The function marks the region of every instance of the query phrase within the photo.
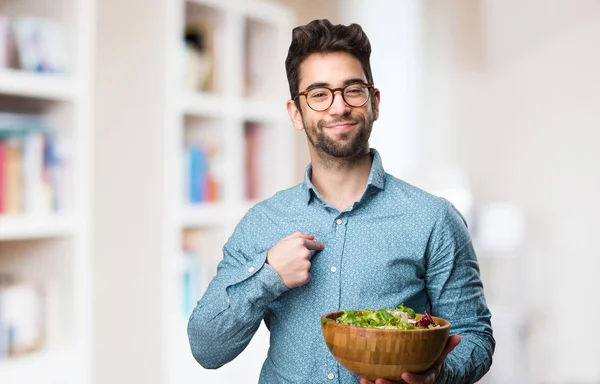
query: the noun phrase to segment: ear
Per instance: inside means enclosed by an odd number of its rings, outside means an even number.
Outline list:
[[[301,112],[297,107],[295,102],[291,99],[287,101],[286,106],[289,115],[296,130],[303,130],[304,128]]]
[[[373,88],[372,102],[373,116],[374,120],[377,120],[379,116],[380,93],[380,92],[378,88]]]

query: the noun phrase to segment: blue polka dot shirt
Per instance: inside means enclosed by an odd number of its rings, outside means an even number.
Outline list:
[[[463,340],[445,361],[437,383],[474,383],[489,370],[495,344],[475,253],[463,218],[447,200],[434,196],[385,173],[379,153],[372,148],[372,165],[366,188],[360,199],[342,213],[325,201],[310,181],[311,165],[307,167],[303,183],[278,193],[249,210],[223,248],[224,254],[216,275],[191,315],[188,326],[189,341],[194,358],[205,368],[217,368],[231,361],[245,348],[264,319],[270,328],[270,347],[260,375],[259,383],[359,383],[359,378],[338,364],[326,346],[321,330],[320,317],[325,313],[347,309],[393,308],[402,302],[420,314],[426,310],[451,322],[451,334],[460,334]],[[267,251],[280,240],[297,231],[314,235],[316,240],[324,243],[326,248],[312,256],[311,281],[300,287],[288,289],[266,260]]]

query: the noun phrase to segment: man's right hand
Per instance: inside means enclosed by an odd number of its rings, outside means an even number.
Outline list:
[[[310,279],[310,271],[311,264],[310,259],[311,255],[310,251],[319,251],[325,248],[323,242],[314,241],[314,235],[310,235],[299,232],[295,232],[281,240],[270,249],[267,253],[267,262],[278,274],[285,285],[289,288],[294,288],[306,284]]]

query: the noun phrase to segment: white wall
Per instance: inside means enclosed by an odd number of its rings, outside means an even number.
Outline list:
[[[162,319],[157,315],[162,297],[161,266],[163,202],[162,149],[162,131],[165,91],[163,77],[166,58],[164,52],[165,31],[164,2],[102,0],[97,3],[97,37],[94,151],[94,303],[94,324],[93,375],[95,384],[122,383],[135,383],[155,384],[162,383],[161,370],[164,364],[161,353],[160,335],[164,330]]]
[[[525,321],[524,333],[513,332],[513,341],[525,343],[523,351],[498,331],[497,370],[507,355],[523,356],[523,382],[542,383],[599,383],[600,375],[597,359],[600,354],[600,337],[589,331],[600,314],[594,292],[599,292],[600,252],[595,245],[600,205],[596,200],[600,190],[600,153],[595,148],[600,138],[600,3],[592,0],[530,0],[526,2],[514,0],[462,0],[451,2],[377,1],[349,0],[339,4],[341,23],[358,22],[366,29],[373,46],[372,64],[376,85],[382,89],[381,120],[375,125],[372,146],[382,150],[386,170],[425,187],[436,184],[431,178],[470,187],[476,208],[495,201],[507,201],[521,208],[526,216],[526,238],[521,250],[505,262],[492,261],[481,251],[482,273],[487,288],[501,288],[495,296],[518,297],[523,301],[515,304],[515,315]],[[492,382],[503,382],[501,371]],[[500,325],[500,312],[493,321]]]
[[[420,43],[420,2],[416,0],[399,1],[391,0],[368,1],[364,0],[346,0],[340,3],[340,22],[344,24],[357,23],[361,25],[369,37],[372,47],[371,64],[375,86],[381,90],[380,118],[374,125],[370,145],[380,151],[386,171],[396,176],[401,177],[416,169],[421,158],[419,142],[419,133],[418,129],[420,116],[420,70],[421,66]]]
[[[532,383],[596,383],[600,381],[600,369],[596,363],[600,354],[600,336],[588,331],[584,318],[591,326],[600,313],[594,293],[600,291],[598,251],[594,239],[598,230],[597,218],[600,214],[597,198],[600,191],[600,154],[595,148],[600,139],[600,16],[600,4],[596,1],[459,1],[451,7],[432,0],[426,3],[424,15],[425,29],[429,32],[442,30],[447,37],[446,46],[425,51],[424,62],[433,61],[443,50],[447,61],[445,81],[425,83],[425,94],[446,93],[452,101],[447,126],[453,137],[444,136],[453,149],[446,154],[448,160],[466,171],[477,203],[482,204],[500,200],[513,202],[525,211],[527,228],[526,242],[515,270],[524,276],[523,286],[518,288],[530,312],[520,314],[528,319],[526,344]],[[514,274],[497,270],[483,277],[497,282],[509,291],[516,280]],[[424,102],[424,112],[444,110],[443,101],[431,99]],[[424,144],[428,145],[436,126],[423,124]],[[423,45],[434,47],[425,38]]]

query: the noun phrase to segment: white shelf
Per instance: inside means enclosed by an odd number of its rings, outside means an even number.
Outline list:
[[[231,5],[228,3],[235,3],[231,1],[213,0],[185,0],[183,1],[189,3],[194,4],[198,4],[202,6],[207,6],[211,8],[224,11],[228,9],[231,9]]]
[[[51,384],[76,384],[78,366],[72,353],[56,350],[54,351],[43,351],[29,355],[2,360],[0,360],[0,381],[4,384],[36,384],[40,383]]]
[[[59,75],[35,73],[8,69],[0,69],[0,94],[48,99],[66,101],[70,101],[75,99],[77,92],[77,82],[71,77],[64,75]]]
[[[183,94],[180,101],[180,105],[181,113],[190,116],[209,116],[218,117],[222,115],[226,107],[229,109],[228,100],[218,95],[203,93],[197,93],[189,92]]]
[[[208,227],[221,226],[227,223],[232,217],[231,207],[228,208],[224,203],[204,203],[204,204],[185,206],[182,210],[180,223],[182,227]]]
[[[234,98],[226,97],[216,94],[187,92],[182,94],[179,104],[181,113],[190,116],[219,117],[227,117],[245,120],[252,120],[276,122],[285,121],[289,119],[285,109],[285,101],[272,101],[255,98]]]
[[[76,232],[78,226],[75,216],[66,214],[58,214],[56,215],[18,215],[4,216],[0,215],[0,241],[45,238],[69,236]]]
[[[246,120],[254,120],[266,122],[274,122],[289,121],[289,117],[286,111],[285,104],[285,100],[275,101],[266,101],[256,98],[248,98],[243,101],[241,107],[241,117]],[[284,127],[290,129],[289,127]]]
[[[231,224],[236,224],[241,218],[257,201],[245,201],[234,204],[221,202],[201,204],[194,206],[193,205],[185,206],[181,209],[180,222],[182,228],[197,227],[225,227]]]

